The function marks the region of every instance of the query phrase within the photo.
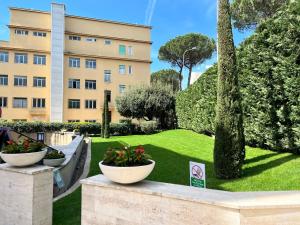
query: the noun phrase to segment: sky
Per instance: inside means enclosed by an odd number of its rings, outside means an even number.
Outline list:
[[[159,48],[171,39],[177,36],[186,34],[191,32],[204,34],[216,40],[217,36],[216,31],[217,28],[216,9],[217,0],[56,0],[55,2],[66,4],[66,12],[67,14],[126,22],[137,24],[151,25],[153,28],[151,34],[151,38],[153,42],[151,53],[151,58],[153,62],[151,65],[151,73],[162,69],[168,69],[172,67],[169,64],[158,60],[158,54]],[[46,0],[0,0],[0,40],[8,40],[9,35],[7,26],[9,23],[9,12],[8,7],[12,6],[17,7],[28,8],[46,11],[50,11],[50,4],[54,1]],[[216,54],[214,54],[211,59],[207,60],[203,64],[196,67],[193,71],[198,72],[203,72],[213,64],[216,60]],[[242,33],[234,29],[234,35],[235,45],[237,45],[250,35],[250,32]],[[185,78],[183,82],[186,87],[187,79],[188,70],[184,71]]]

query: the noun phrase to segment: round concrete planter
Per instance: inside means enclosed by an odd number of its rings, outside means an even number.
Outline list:
[[[54,167],[60,166],[65,160],[65,158],[61,158],[57,159],[43,159],[43,164],[47,166]]]
[[[155,161],[151,160],[151,164],[142,166],[125,167],[109,166],[103,164],[103,161],[100,162],[99,165],[102,172],[107,178],[114,182],[124,184],[129,184],[138,182],[146,178],[152,171],[155,165]]]
[[[1,151],[0,156],[3,160],[4,161],[12,166],[20,167],[24,167],[32,165],[38,162],[44,158],[47,152],[47,150],[46,148],[42,150],[43,151],[28,153],[9,154],[3,153]]]

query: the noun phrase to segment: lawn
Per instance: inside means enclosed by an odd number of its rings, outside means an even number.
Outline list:
[[[210,137],[185,130],[173,130],[151,135],[137,135],[131,136],[113,137],[109,139],[93,138],[92,149],[92,158],[89,177],[100,173],[98,164],[101,160],[106,149],[113,146],[117,147],[125,143],[134,146],[143,145],[147,153],[151,154],[156,163],[155,169],[147,179],[151,180],[172,183],[187,185],[189,184],[189,161],[201,162],[206,164],[207,184],[208,188],[232,191],[257,191],[280,190],[300,190],[299,174],[300,168],[300,157],[287,153],[277,153],[257,148],[246,147],[246,159],[243,171],[243,177],[239,179],[227,180],[215,179],[213,172],[213,144],[214,140]],[[73,225],[80,224],[81,189],[80,188],[72,194],[60,200],[54,204],[54,219],[53,224],[60,225]]]

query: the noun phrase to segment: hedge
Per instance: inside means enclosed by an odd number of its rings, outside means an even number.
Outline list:
[[[260,25],[254,34],[243,43],[242,43],[237,52],[239,66],[239,78],[241,90],[246,143],[252,146],[257,146],[278,151],[290,151],[296,153],[300,153],[300,3],[296,2],[286,9],[281,11],[273,18]],[[214,126],[216,99],[217,75],[217,66],[215,65],[204,73],[190,88],[178,94],[176,106],[179,127],[193,130],[202,133],[214,134]]]
[[[101,134],[101,123],[84,123],[80,122],[68,123],[60,123],[54,122],[56,123],[40,122],[0,122],[0,127],[8,127],[18,132],[25,133],[48,132],[57,132],[62,130],[71,131],[78,130],[82,134]],[[139,125],[133,124],[129,121],[123,122],[119,123],[111,123],[110,131],[112,135],[128,135],[136,133],[140,133]]]

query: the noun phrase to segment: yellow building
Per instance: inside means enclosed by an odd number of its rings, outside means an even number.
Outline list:
[[[10,38],[8,42],[0,40],[0,106],[2,110],[2,119],[11,120],[43,121],[60,122],[87,121],[92,122],[101,120],[104,96],[104,90],[110,90],[110,108],[112,121],[117,122],[120,118],[114,103],[115,98],[131,86],[150,83],[150,61],[151,42],[150,37],[151,27],[147,26],[89,18],[70,15],[65,14],[65,5],[53,3],[50,12],[19,8],[10,8]]]

